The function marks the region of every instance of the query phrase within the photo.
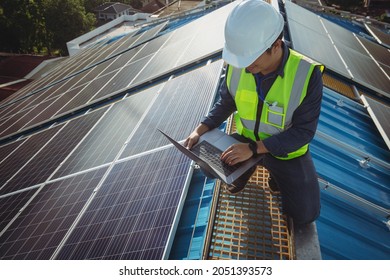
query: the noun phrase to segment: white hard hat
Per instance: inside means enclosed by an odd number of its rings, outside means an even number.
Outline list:
[[[244,0],[237,5],[229,14],[225,26],[225,44],[223,50],[222,57],[227,63],[239,68],[244,68],[250,65],[274,43],[283,30],[284,26],[284,20],[281,14],[271,5],[261,0]]]

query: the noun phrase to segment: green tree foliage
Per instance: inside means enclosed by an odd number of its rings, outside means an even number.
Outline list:
[[[81,35],[86,33],[93,29],[96,19],[94,14],[86,12],[84,5],[83,0],[46,0],[45,10],[46,28],[51,45],[47,47],[51,50],[54,49],[60,49],[63,55],[67,52],[66,43]]]
[[[45,47],[46,33],[42,3],[41,1],[23,0],[2,0],[0,3],[0,34],[2,34],[2,39],[0,45],[0,50],[8,52],[14,52],[29,53],[35,50],[40,51]]]
[[[92,13],[96,7],[100,6],[102,4],[111,1],[103,0],[84,0],[84,6],[87,12],[88,12]],[[117,1],[112,1],[115,2]]]
[[[25,53],[40,52],[45,49],[50,52],[56,50],[65,55],[67,52],[66,42],[71,40],[91,30],[96,20],[94,14],[86,12],[84,5],[85,0],[2,0],[0,3],[0,32],[3,38],[0,43],[0,51]]]

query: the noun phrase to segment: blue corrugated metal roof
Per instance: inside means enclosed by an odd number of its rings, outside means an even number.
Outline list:
[[[203,249],[207,232],[207,228],[211,209],[214,190],[214,180],[207,179],[199,169],[195,169],[192,178],[189,188],[181,217],[170,254],[169,259],[202,259]]]
[[[318,131],[311,145],[312,154],[319,176],[322,180],[322,212],[317,224],[322,255],[323,259],[390,259],[390,232],[387,224],[390,205],[390,153],[367,111],[362,105],[330,90],[325,88]]]

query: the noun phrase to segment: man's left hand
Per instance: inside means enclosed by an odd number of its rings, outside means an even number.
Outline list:
[[[248,143],[237,143],[239,144],[234,144],[229,147],[222,153],[221,158],[226,164],[230,165],[234,165],[240,162],[247,160],[252,157],[253,153],[249,147]]]

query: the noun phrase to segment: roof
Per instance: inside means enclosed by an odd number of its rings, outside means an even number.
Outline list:
[[[0,76],[4,76],[18,78],[23,78],[41,63],[45,60],[52,58],[52,57],[45,56],[23,55],[14,55],[8,56],[8,54],[5,58],[0,61]]]
[[[95,8],[94,11],[109,14],[116,14],[120,13],[129,9],[133,9],[134,8],[130,5],[125,4],[117,2],[107,2]]]
[[[0,257],[7,259],[111,259],[155,259],[168,258],[170,250],[175,258],[197,259],[202,257],[206,230],[212,213],[211,194],[215,192],[214,184],[199,175],[188,160],[177,153],[158,134],[156,127],[169,132],[177,139],[184,139],[213,103],[224,70],[221,60],[223,22],[234,3],[215,10],[206,10],[202,16],[190,20],[185,16],[166,22],[161,21],[141,29],[139,33],[126,36],[107,44],[102,43],[91,46],[64,62],[47,75],[0,104]],[[311,145],[311,149],[321,184],[322,213],[316,224],[323,259],[389,259],[390,157],[388,148],[367,109],[359,99],[359,95],[376,96],[384,105],[389,103],[387,91],[352,78],[322,57],[330,56],[325,47],[317,58],[313,50],[319,50],[312,45],[323,41],[311,41],[312,49],[300,49],[327,66],[324,94],[318,131]],[[295,14],[290,12],[288,3],[285,10],[289,23],[297,23],[294,30],[290,29],[292,45],[298,48],[308,26],[311,35],[316,36],[313,28],[319,26],[309,20],[314,16],[293,6]],[[175,252],[175,232],[189,232],[190,239],[186,239],[187,248],[181,247],[184,252]],[[341,30],[332,24],[332,31],[339,35]],[[352,97],[342,95],[347,88]],[[194,212],[187,211],[186,205],[190,205]],[[244,199],[240,207],[246,207]]]
[[[164,7],[165,7],[165,4],[158,0],[154,0],[152,1],[151,1],[147,4],[143,6],[141,10],[144,12],[149,13],[153,13],[159,10]]]
[[[21,55],[7,54],[3,54],[4,56],[0,62],[0,101],[7,98],[25,86],[32,81],[32,78],[27,75],[35,69],[43,62],[51,58],[46,56]]]

